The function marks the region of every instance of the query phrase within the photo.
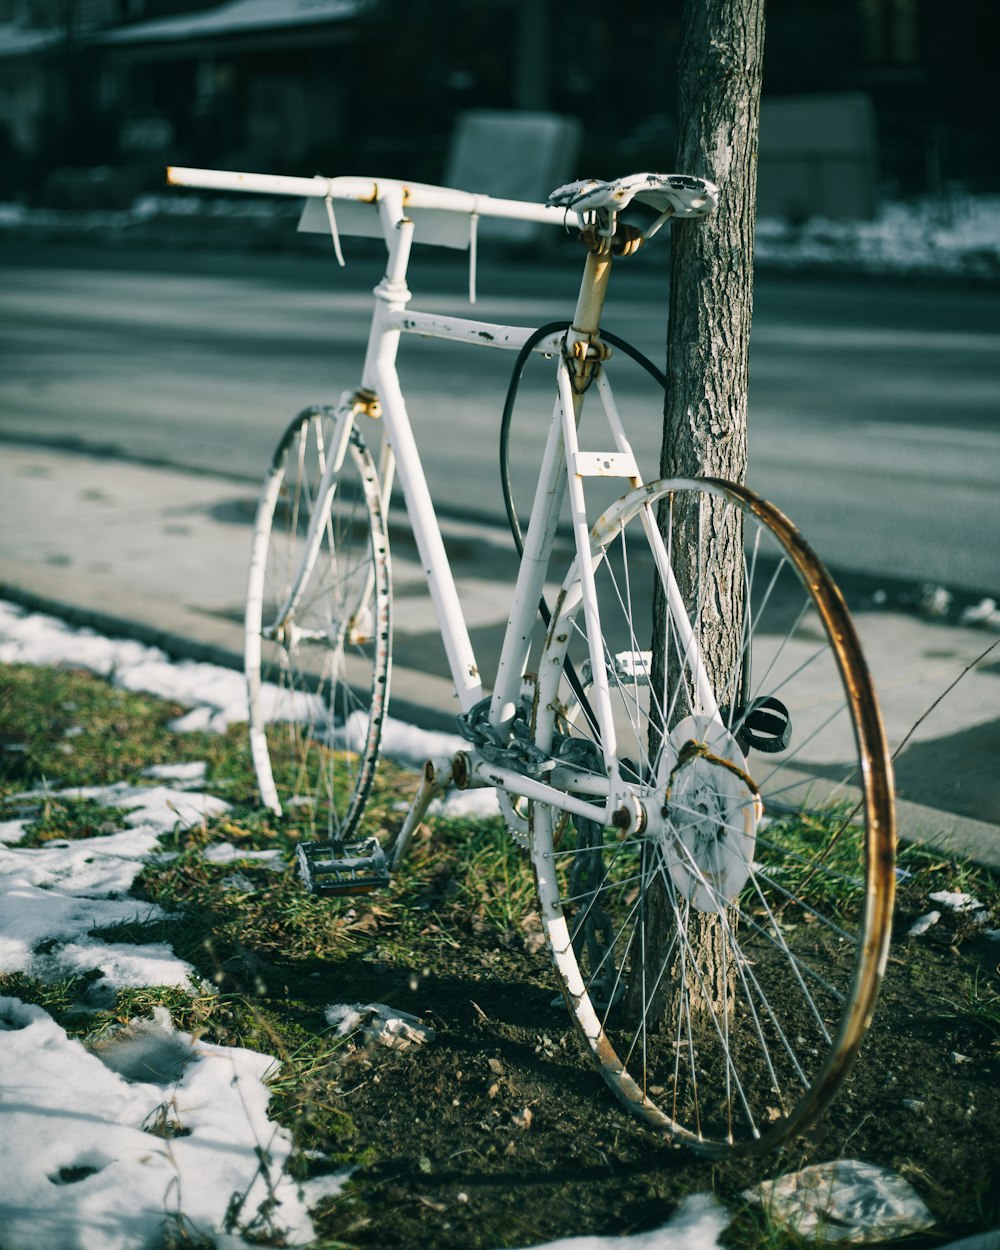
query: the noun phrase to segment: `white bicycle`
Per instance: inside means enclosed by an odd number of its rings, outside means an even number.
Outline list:
[[[290,811],[313,832],[299,859],[311,888],[335,895],[384,885],[432,797],[447,787],[495,786],[510,832],[532,855],[543,922],[568,1009],[607,1082],[630,1111],[703,1153],[763,1152],[806,1125],[833,1097],[862,1043],[887,957],[893,897],[894,820],[891,769],[875,696],[844,601],[815,555],[780,511],[743,486],[712,479],[658,480],[639,466],[609,381],[611,350],[640,355],[599,327],[613,261],[648,241],[668,219],[711,213],[717,189],[697,177],[650,174],[560,187],[545,206],[497,200],[443,188],[360,178],[305,179],[173,168],[168,177],[177,185],[299,196],[335,241],[348,232],[383,237],[389,259],[376,291],[366,357],[337,404],[301,412],[281,438],[263,489],[255,528],[245,619],[251,742],[262,802],[277,813]],[[507,494],[521,560],[499,664],[487,693],[475,658],[396,371],[397,346],[405,333],[515,352],[515,382],[531,353],[553,358],[553,404],[530,517],[523,539]],[[466,748],[451,759],[427,761],[422,788],[392,846],[360,831],[388,705],[391,658],[391,589],[387,503],[397,480],[422,561],[459,703]],[[413,241],[469,247],[474,265],[477,221],[488,216],[579,227],[588,252],[573,319],[533,330],[413,310],[406,278]],[[559,519],[569,518],[577,551],[551,607],[541,604]],[[647,229],[626,225],[618,215],[632,200],[653,210]],[[545,615],[544,642],[531,645],[540,606]]]

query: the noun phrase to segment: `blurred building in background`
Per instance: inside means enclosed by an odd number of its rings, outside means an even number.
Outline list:
[[[160,184],[164,162],[302,173],[376,173],[439,182],[453,166],[462,117],[471,111],[508,110],[562,117],[577,150],[575,174],[604,176],[673,165],[680,0],[635,0],[628,6],[588,6],[573,10],[546,0],[80,0],[0,0],[0,196],[27,196],[35,202],[116,205]],[[874,208],[872,189],[940,192],[952,183],[974,190],[1000,190],[1000,156],[991,64],[1000,31],[1000,8],[994,0],[958,0],[946,8],[926,0],[768,0],[760,177],[762,210],[797,218],[851,201],[849,211],[863,216]]]

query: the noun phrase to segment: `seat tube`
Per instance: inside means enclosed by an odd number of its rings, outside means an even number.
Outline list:
[[[586,625],[594,687],[593,697],[601,735],[601,746],[609,769],[616,769],[616,740],[598,608],[590,523],[587,513],[583,480],[575,471],[575,459],[578,445],[576,428],[583,396],[574,389],[570,361],[563,359],[558,374],[566,452],[568,490],[577,556],[577,568],[582,590],[582,604]]]

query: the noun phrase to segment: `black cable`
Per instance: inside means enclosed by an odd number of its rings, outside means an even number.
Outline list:
[[[503,409],[500,430],[500,465],[501,485],[507,517],[518,555],[523,555],[523,533],[514,507],[509,462],[509,435],[512,416],[521,379],[526,363],[538,342],[552,334],[569,330],[569,324],[561,321],[548,323],[537,328],[528,338],[516,357]],[[548,610],[543,601],[539,604],[545,624],[549,624]]]
[[[517,553],[523,555],[523,532],[514,507],[509,458],[509,433],[515,402],[526,363],[538,342],[551,335],[570,328],[566,322],[552,322],[538,327],[528,338],[516,357],[503,409],[500,430],[500,477],[505,509]],[[642,367],[665,389],[666,375],[642,353],[626,341],[602,329],[600,339],[616,349],[622,351]],[[566,676],[595,735],[599,736],[597,719],[571,662],[567,659],[565,665]],[[547,630],[551,620],[551,612],[543,596],[538,605],[540,616]]]
[[[514,406],[525,366],[537,343],[550,335],[570,328],[566,322],[551,322],[534,330],[520,350],[515,361],[502,413],[500,432],[500,462],[501,484],[506,513],[518,555],[523,554],[523,535],[519,520],[514,509],[509,461],[509,433]],[[665,390],[666,374],[629,342],[603,329],[600,333],[601,339],[632,358]],[[546,607],[543,613],[543,620],[548,624]]]

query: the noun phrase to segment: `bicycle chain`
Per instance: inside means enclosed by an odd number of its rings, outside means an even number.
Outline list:
[[[553,736],[553,750],[547,753],[533,743],[529,721],[531,704],[525,699],[517,709],[513,719],[505,729],[500,729],[488,722],[491,699],[488,695],[467,712],[457,717],[458,730],[462,737],[473,745],[481,756],[489,762],[505,767],[537,781],[559,764],[604,773],[603,756],[598,743],[583,738],[557,732]]]
[[[556,732],[553,737],[553,751],[547,754],[533,742],[530,724],[531,700],[523,700],[517,709],[513,721],[502,731],[488,721],[491,700],[488,695],[467,712],[457,717],[458,730],[462,737],[473,745],[481,756],[489,762],[509,769],[534,780],[540,780],[560,763],[573,767],[603,773],[603,756],[597,743],[582,738]],[[508,825],[510,836],[522,850],[530,849],[528,836]]]

